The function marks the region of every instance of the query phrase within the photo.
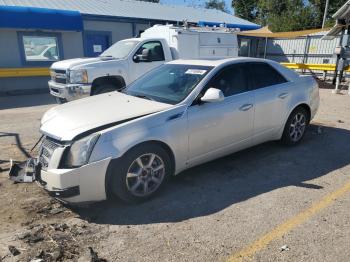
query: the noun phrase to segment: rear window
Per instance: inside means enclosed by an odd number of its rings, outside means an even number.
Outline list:
[[[265,63],[249,63],[249,67],[251,74],[252,85],[252,89],[257,89],[262,88],[287,82],[287,80],[277,71],[272,67],[269,65]]]

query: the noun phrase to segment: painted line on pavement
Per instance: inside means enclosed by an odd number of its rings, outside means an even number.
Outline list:
[[[342,196],[346,193],[350,191],[350,180],[340,188],[333,192],[326,195],[319,201],[313,204],[312,206],[274,228],[274,229],[258,239],[256,241],[229,257],[227,261],[230,262],[235,262],[246,261],[252,259],[255,254],[259,251],[267,247],[269,243],[276,239],[280,238],[294,228],[303,223],[309,219],[313,216],[329,206],[338,198]]]

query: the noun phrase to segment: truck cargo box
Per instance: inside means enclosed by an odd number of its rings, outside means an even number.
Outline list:
[[[162,38],[166,40],[171,49],[173,59],[219,59],[238,56],[238,47],[237,34],[232,29],[222,28],[213,28],[199,27],[191,28],[179,27],[171,25],[156,25],[148,29],[147,29],[141,34],[141,38]]]

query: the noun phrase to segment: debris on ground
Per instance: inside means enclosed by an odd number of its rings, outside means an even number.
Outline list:
[[[55,208],[51,209],[49,213],[55,215],[64,211],[65,211],[65,208],[61,207],[57,208]]]
[[[344,121],[339,119],[339,120],[336,121],[339,123],[346,123]]]
[[[22,240],[29,237],[30,235],[30,231],[25,231],[17,235],[17,238],[20,240]]]
[[[36,224],[28,226],[26,230],[17,235],[17,239],[21,240],[29,246],[28,251],[24,255],[29,259],[26,261],[41,261],[45,262],[54,261],[63,261],[72,260],[76,261],[81,255],[80,253],[82,248],[75,237],[91,233],[85,223],[76,223],[72,224],[64,223],[51,223],[46,224]],[[93,252],[86,261],[90,261],[91,256],[91,261],[98,262],[102,262],[107,260],[98,258],[97,253]],[[92,260],[92,257],[97,258],[97,260]]]
[[[282,251],[289,251],[290,249],[287,245],[283,245],[280,249]]]
[[[10,162],[10,166],[9,175],[10,179],[16,183],[30,183],[34,181],[35,179],[35,159],[33,158],[29,158],[28,160],[20,163],[15,163],[11,158]]]
[[[43,207],[36,211],[38,214],[49,215],[56,215],[65,211],[66,211],[66,208],[62,206],[62,204],[58,202],[49,202],[51,203]]]
[[[44,262],[44,260],[40,258],[38,260],[37,258],[35,259],[30,260],[30,262]]]
[[[98,253],[94,251],[92,247],[88,247],[88,248],[90,252],[91,258],[91,262],[107,262],[107,260],[103,258],[99,258],[98,255]]]
[[[317,130],[317,134],[322,134],[323,130],[321,126],[318,126]]]
[[[8,247],[8,248],[10,252],[13,256],[16,256],[20,254],[21,252],[15,247],[11,245],[9,246]]]
[[[54,230],[64,232],[67,228],[68,230],[68,225],[64,223],[62,224],[50,224],[50,225]]]

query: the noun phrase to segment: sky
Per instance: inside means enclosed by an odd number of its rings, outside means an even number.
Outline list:
[[[204,3],[207,1],[205,0],[160,0],[160,3],[167,4],[177,5],[194,6],[204,6]],[[233,10],[231,6],[232,0],[225,0],[226,4],[226,6],[231,14],[233,13]]]

